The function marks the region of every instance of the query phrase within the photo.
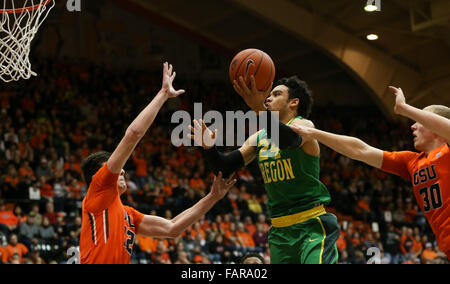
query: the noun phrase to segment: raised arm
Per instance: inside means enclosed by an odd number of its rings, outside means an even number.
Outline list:
[[[145,134],[163,105],[168,99],[176,97],[184,93],[184,90],[175,90],[172,84],[176,76],[176,72],[173,72],[173,67],[166,62],[163,68],[163,81],[161,89],[152,101],[136,118],[130,125],[126,131],[125,135],[107,162],[107,166],[112,173],[120,173],[123,167],[139,142]]]
[[[160,217],[148,215],[144,216],[138,230],[138,234],[154,237],[171,238],[175,238],[182,234],[186,229],[200,219],[204,215],[221,199],[225,196],[228,191],[236,182],[236,181],[232,176],[226,180],[222,178],[222,173],[219,173],[215,179],[211,189],[211,192],[192,207],[186,210],[171,220],[168,220]]]
[[[353,137],[334,134],[323,131],[313,128],[297,125],[292,125],[291,128],[306,140],[315,139],[330,148],[337,152],[350,158],[351,159],[360,161],[377,168],[381,168],[382,166],[384,154],[382,150],[370,146],[361,140]]]
[[[432,112],[427,111],[416,108],[406,103],[406,100],[403,92],[401,88],[396,88],[391,86],[389,89],[392,90],[396,98],[394,110],[397,114],[407,117],[421,124],[426,128],[430,130],[440,136],[445,138],[450,145],[450,119],[443,117]]]

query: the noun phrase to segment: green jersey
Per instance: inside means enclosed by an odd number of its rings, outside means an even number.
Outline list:
[[[257,135],[257,159],[262,175],[265,184],[265,188],[268,195],[268,207],[272,218],[290,215],[313,208],[319,203],[326,205],[331,201],[330,195],[325,185],[319,180],[320,172],[320,157],[316,157],[306,154],[301,148],[286,150],[282,150],[267,137],[267,133],[264,129]]]

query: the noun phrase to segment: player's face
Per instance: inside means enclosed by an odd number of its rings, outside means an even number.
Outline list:
[[[435,133],[430,130],[426,128],[421,124],[417,122],[411,126],[412,132],[413,130],[414,142],[414,146],[418,151],[425,152],[427,148],[426,146],[433,142],[437,137]]]
[[[275,87],[266,100],[265,103],[266,108],[271,111],[277,111],[282,112],[288,110],[289,97],[288,88],[289,87],[282,85],[278,85],[280,86]]]
[[[122,169],[118,179],[118,183],[119,193],[122,194],[126,192],[127,188],[126,182],[125,179],[125,171]]]

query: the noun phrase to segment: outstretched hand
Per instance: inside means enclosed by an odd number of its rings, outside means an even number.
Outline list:
[[[188,137],[192,140],[194,140],[197,145],[201,145],[205,150],[208,150],[214,147],[216,138],[217,138],[217,134],[218,130],[216,129],[214,132],[209,129],[206,125],[203,120],[198,121],[194,119],[193,123],[195,127],[189,126],[190,131],[191,129],[191,134],[188,134]]]
[[[163,79],[161,91],[169,97],[167,98],[174,98],[179,96],[180,95],[185,93],[185,90],[175,90],[173,86],[173,82],[176,77],[176,72],[173,71],[173,66],[167,62],[165,62],[163,66]]]
[[[406,100],[403,92],[401,88],[397,88],[392,86],[389,86],[389,89],[394,92],[392,93],[396,96],[395,101],[394,112],[397,114],[403,115],[403,109],[407,104],[406,105]]]
[[[301,136],[303,140],[308,140],[306,139],[312,138],[314,128],[292,124],[288,126],[296,133],[300,136]]]
[[[233,187],[237,181],[238,180],[234,179],[234,174],[233,174],[227,179],[226,180],[222,178],[222,172],[219,172],[219,173],[214,179],[213,185],[212,185],[210,194],[216,198],[218,200],[222,199],[226,194],[229,190],[229,189]]]

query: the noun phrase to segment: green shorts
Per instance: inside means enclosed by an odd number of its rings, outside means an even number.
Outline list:
[[[334,214],[328,213],[318,217],[312,218],[304,222],[287,227],[279,228],[272,227],[269,232],[269,242],[271,258],[271,264],[333,264],[337,263],[338,257],[338,252],[336,242],[339,238],[340,230],[337,218]]]

